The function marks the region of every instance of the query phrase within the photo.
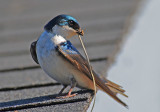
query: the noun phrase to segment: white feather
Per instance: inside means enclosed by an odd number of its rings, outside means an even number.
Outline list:
[[[67,38],[68,39],[72,37],[77,34],[75,30],[74,29],[69,27],[70,26],[60,26],[56,25],[52,28],[52,32],[54,32],[54,34],[58,35],[62,35],[60,36]]]
[[[55,35],[53,39],[52,37],[52,41],[57,45],[63,42],[66,42],[66,39],[60,35]]]

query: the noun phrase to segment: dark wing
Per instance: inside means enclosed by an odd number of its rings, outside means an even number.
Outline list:
[[[89,68],[88,62],[86,60],[77,50],[78,49],[74,48],[75,47],[70,44],[72,43],[68,43],[71,45],[67,46],[65,44],[65,47],[61,46],[62,45],[57,46],[57,50],[59,54],[74,66],[80,71],[84,73],[89,79],[93,81],[92,78]],[[95,78],[96,85],[106,92],[109,95],[118,102],[126,107],[128,106],[118,98],[115,93],[110,90],[109,88],[97,74],[93,71],[93,74]]]
[[[30,51],[33,59],[38,65],[39,63],[37,57],[36,51],[36,47],[37,41],[34,42],[33,41],[30,47]]]

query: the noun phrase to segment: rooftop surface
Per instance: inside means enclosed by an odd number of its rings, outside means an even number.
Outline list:
[[[92,91],[75,88],[74,91],[80,93],[76,96],[71,98],[63,99],[56,99],[55,97],[62,87],[59,83],[55,81],[45,74],[35,62],[33,61],[29,51],[30,45],[33,41],[37,40],[40,35],[43,31],[43,26],[51,19],[56,16],[60,14],[67,14],[71,15],[76,18],[79,22],[85,34],[83,38],[94,70],[101,75],[105,75],[108,68],[113,61],[116,54],[117,54],[125,32],[129,27],[129,22],[130,18],[134,13],[140,0],[98,0],[89,1],[83,0],[77,1],[71,0],[67,1],[57,0],[53,1],[53,0],[44,1],[36,0],[23,0],[19,1],[15,0],[10,1],[6,0],[0,3],[1,8],[0,13],[1,16],[0,21],[0,111],[16,111],[14,110],[23,111],[67,111],[73,112],[82,111],[86,111],[88,108],[92,99],[93,94]],[[83,54],[81,46],[78,39],[75,37],[70,41],[77,47],[79,51]],[[67,93],[68,88],[64,93]]]

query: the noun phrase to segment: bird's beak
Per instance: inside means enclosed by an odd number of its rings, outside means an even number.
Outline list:
[[[81,29],[80,28],[77,32],[77,34],[83,36],[84,35],[84,31]]]

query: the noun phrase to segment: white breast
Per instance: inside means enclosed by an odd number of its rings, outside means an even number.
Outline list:
[[[72,72],[71,74],[70,69],[69,67],[74,68],[71,65],[71,64],[64,60],[63,59],[62,57],[58,56],[59,55],[56,51],[55,46],[55,44],[58,44],[64,41],[67,41],[64,38],[56,35],[48,34],[48,32],[44,32],[40,37],[37,43],[36,49],[37,53],[37,57],[40,65],[43,70],[51,77],[61,83],[66,84],[70,84],[70,78],[73,77]]]

